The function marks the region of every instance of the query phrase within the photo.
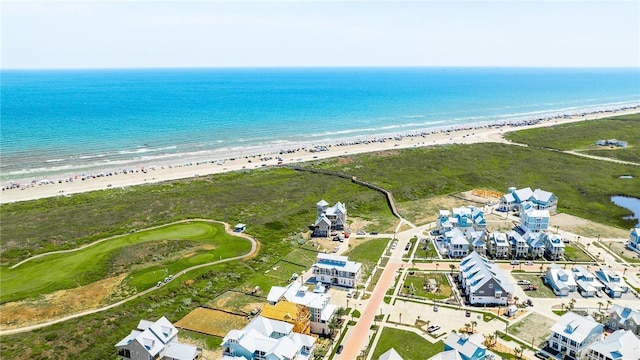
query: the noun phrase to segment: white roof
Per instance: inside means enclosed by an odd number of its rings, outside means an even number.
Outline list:
[[[330,226],[331,225],[331,221],[327,218],[325,214],[321,214],[323,215],[319,216],[314,224],[314,226],[318,226],[319,224],[324,222],[325,223]]]
[[[533,207],[528,207],[530,208],[525,209],[525,212],[528,218],[549,218],[550,214],[548,210],[540,210]]]
[[[486,350],[486,348],[483,344],[484,340],[484,336],[481,334],[475,334],[471,336],[462,335],[451,332],[444,341],[445,344],[458,352],[463,356],[467,358],[472,358],[477,349],[482,348]]]
[[[513,195],[514,194],[508,193],[504,195],[503,194],[502,201],[507,203],[511,203],[515,202],[515,199]]]
[[[349,257],[330,254],[319,253],[317,256],[318,261],[313,265],[315,267],[329,269],[336,269],[352,273],[356,273],[361,269],[362,264],[357,262],[349,261],[348,258]]]
[[[194,346],[184,344],[177,342],[171,342],[166,346],[165,350],[164,357],[167,358],[182,360],[191,360],[195,358],[198,353],[198,348]]]
[[[577,286],[573,276],[573,272],[569,270],[561,268],[558,264],[552,263],[549,269],[550,276],[550,280],[548,276],[547,279],[552,281],[557,289],[562,289]]]
[[[442,217],[449,217],[450,215],[450,214],[449,210],[439,210],[439,216]]]
[[[634,310],[630,308],[621,306],[616,304],[615,304],[610,308],[609,312],[612,314],[615,313],[624,321],[628,319],[632,319],[635,323],[640,325],[640,311]]]
[[[491,279],[494,279],[505,292],[509,293],[513,293],[514,289],[513,283],[509,279],[499,268],[496,264],[489,263],[487,259],[479,255],[477,252],[473,251],[463,259],[460,264],[460,268],[462,272],[462,275],[473,293]]]
[[[592,350],[609,358],[614,360],[637,359],[640,352],[640,339],[633,334],[633,332],[626,330],[617,330],[605,339],[594,343],[589,346],[588,349]]]
[[[564,314],[558,321],[558,322],[551,327],[551,331],[562,335],[581,344],[593,331],[602,333],[603,329],[602,325],[598,323],[589,316],[582,316],[570,311]]]
[[[178,331],[172,323],[164,316],[154,322],[146,320],[140,320],[136,330],[132,330],[130,334],[115,345],[117,347],[124,347],[133,341],[138,342],[151,356],[155,356],[163,350],[170,351],[174,355],[170,357],[180,360],[185,359],[191,360],[198,353],[198,348],[190,345],[182,344],[176,341]],[[189,357],[189,354],[194,355]]]
[[[323,199],[321,200],[315,205],[323,207],[324,206],[328,206],[328,203]]]
[[[329,294],[323,292],[321,293],[310,291],[309,292],[307,287],[302,285],[300,282],[295,281],[284,287],[277,287],[275,286],[271,288],[267,297],[267,301],[273,303],[277,302],[282,298],[283,298],[290,302],[308,307],[308,308],[323,309],[327,306],[331,298]]]
[[[386,352],[382,354],[379,358],[379,360],[403,360],[401,356],[396,352],[394,348],[391,348]]]
[[[528,200],[533,196],[533,192],[530,187],[526,187],[528,188],[519,189],[514,192],[515,197],[521,202]]]
[[[533,192],[533,196],[537,201],[541,202],[545,202],[545,203],[550,201],[552,196],[553,196],[553,193],[544,190],[538,189],[537,189]]]
[[[462,358],[456,350],[449,350],[447,351],[441,352],[428,359],[429,360],[463,360]]]

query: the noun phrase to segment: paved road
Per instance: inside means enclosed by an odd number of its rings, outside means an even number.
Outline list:
[[[160,289],[162,289],[155,286],[150,288],[118,302],[99,308],[85,311],[67,316],[57,319],[29,326],[4,330],[0,331],[0,336],[26,332],[45,327],[72,319],[77,318],[96,313],[105,311],[123,304],[139,297]],[[200,268],[250,257],[254,255],[258,249],[258,242],[253,238],[243,233],[237,233],[233,232],[228,223],[222,223],[225,225],[225,229],[229,234],[242,237],[250,241],[252,245],[251,249],[247,254],[231,258],[224,259],[204,264],[197,265],[186,269],[175,275],[171,281],[175,281],[175,280],[189,272]],[[210,220],[198,219],[197,221],[212,221]],[[188,221],[196,221],[194,218]]]

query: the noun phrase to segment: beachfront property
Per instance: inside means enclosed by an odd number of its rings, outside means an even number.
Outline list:
[[[628,330],[635,334],[640,336],[640,311],[614,304],[609,310],[609,316],[605,324],[609,328],[615,330],[621,329]]]
[[[615,139],[610,139],[606,140],[597,140],[596,143],[597,146],[603,146],[620,147],[625,148],[628,146],[628,142]]]
[[[522,236],[525,240],[528,246],[528,256],[533,259],[539,258],[543,257],[546,249],[544,241],[544,234],[539,232],[535,232],[527,231]]]
[[[276,305],[282,302],[286,302],[298,305],[304,307],[307,311],[309,315],[309,329],[311,333],[324,335],[330,333],[329,323],[334,316],[337,309],[336,305],[330,303],[331,296],[326,291],[326,287],[322,283],[318,283],[311,289],[300,282],[295,281],[284,287],[273,286],[270,290],[266,300],[272,305]],[[274,319],[275,317],[265,315],[263,310],[263,316]],[[300,333],[308,333],[303,331],[299,331],[294,328],[294,331]],[[280,318],[275,318],[277,320],[287,321]],[[301,329],[307,328],[303,326]]]
[[[547,210],[551,213],[556,213],[558,200],[553,193],[539,189],[532,191],[530,187],[519,189],[514,188],[516,187],[510,187],[507,193],[501,197],[497,210],[506,212],[511,211],[522,211],[522,204],[525,202],[530,202],[536,210]]]
[[[494,232],[490,234],[489,244],[490,246],[489,252],[493,258],[508,258],[510,253],[510,247],[507,238],[506,234],[499,232]]]
[[[452,332],[444,339],[445,351],[454,351],[464,360],[484,360],[487,354],[487,349],[484,345],[485,340],[483,334],[476,334],[469,336],[465,334],[459,334]],[[439,357],[442,359],[446,359],[446,357]]]
[[[571,270],[567,270],[554,263],[552,263],[549,268],[545,274],[544,278],[544,282],[550,286],[554,293],[558,296],[568,296],[570,292],[576,291],[577,284],[573,277],[573,273]]]
[[[224,338],[222,344],[223,353],[222,360],[237,360],[241,359],[252,360],[283,359],[296,360],[308,360],[313,358],[313,354],[316,338],[309,335],[297,333],[293,331],[294,325],[283,321],[269,319],[262,316],[256,316],[243,330],[231,330]]]
[[[357,262],[349,261],[348,257],[329,254],[319,253],[317,256],[317,262],[311,266],[317,282],[328,284],[352,288],[356,287],[361,276],[362,264]]]
[[[591,344],[599,340],[602,336],[604,328],[603,325],[597,322],[589,316],[582,316],[570,311],[560,317],[560,318],[551,328],[551,334],[548,340],[548,346],[557,351],[577,359],[582,351]]]
[[[628,248],[639,253],[640,253],[640,227],[636,227],[630,231],[630,235],[629,240],[627,244],[627,248]]]
[[[506,233],[506,235],[510,245],[511,255],[512,258],[523,258],[529,255],[529,246],[523,237],[517,232],[513,230],[511,230]]]
[[[317,214],[317,218],[313,226],[313,231],[312,236],[317,237],[328,237],[332,231],[337,231],[344,230],[346,223],[347,212],[344,203],[338,202],[333,206],[329,207],[329,205],[325,200],[321,200],[316,204]]]
[[[463,231],[456,227],[451,230],[447,231],[444,235],[443,244],[447,252],[447,255],[451,258],[461,258],[468,255],[470,245]]]
[[[578,265],[573,267],[573,272],[574,278],[576,282],[577,287],[577,291],[584,297],[594,297],[605,286],[597,280],[595,276],[582,265]]]
[[[529,201],[526,201],[521,204],[520,217],[521,226],[522,226],[531,231],[536,232],[544,231],[548,229],[549,222],[550,216],[549,210],[536,208],[533,203]]]
[[[451,212],[447,210],[440,210],[436,222],[436,227],[440,234],[444,234],[452,229],[457,228],[461,230],[466,235],[469,231],[486,229],[486,222],[483,211],[474,207],[463,207],[457,208],[453,208]]]
[[[146,320],[140,320],[136,329],[131,331],[131,333],[115,345],[117,349],[117,359],[122,360],[134,359],[175,360],[191,360],[200,359],[203,349],[178,342],[178,331],[172,323],[164,316],[154,322]]]
[[[564,253],[565,247],[563,239],[559,234],[554,234],[546,233],[544,234],[545,254],[548,259],[553,261],[558,260],[564,258]]]
[[[604,292],[608,295],[613,298],[618,298],[622,296],[622,294],[628,292],[628,287],[626,283],[623,279],[621,274],[614,270],[605,267],[601,267],[594,272],[597,278],[604,286]]]
[[[487,259],[474,252],[473,252],[461,260],[459,278],[464,294],[472,305],[494,304],[499,305],[505,305],[512,300],[514,287],[507,276],[502,272],[496,264],[489,263]]]
[[[633,334],[631,331],[619,330],[613,333],[602,340],[594,342],[584,351],[583,360],[611,360],[640,359],[640,339]]]

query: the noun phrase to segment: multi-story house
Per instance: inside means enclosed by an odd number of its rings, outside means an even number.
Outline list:
[[[521,204],[520,219],[521,225],[527,229],[534,232],[538,232],[543,231],[548,229],[550,215],[548,210],[543,210],[537,209],[530,201],[526,201]]]
[[[640,336],[640,311],[614,304],[609,310],[609,317],[606,322],[606,326],[614,330],[622,329],[631,331],[633,333]]]
[[[551,213],[555,213],[557,208],[557,199],[553,193],[538,189],[532,191],[530,187],[516,190],[515,186],[508,189],[508,193],[502,196],[497,210],[503,211],[522,210],[522,205],[526,200],[532,203],[537,210],[547,210]]]
[[[529,254],[528,252],[528,257],[535,259],[544,257],[545,249],[544,238],[544,234],[539,232],[535,232],[527,231],[522,237],[524,238],[528,246]]]
[[[141,320],[138,324],[137,329],[132,330],[130,334],[115,345],[117,349],[117,358],[120,360],[139,359],[168,360],[192,360],[199,359],[202,354],[202,349],[197,347],[178,342],[178,330],[165,316],[154,322],[146,320]]]
[[[450,351],[455,351],[462,360],[485,360],[487,353],[487,349],[484,345],[485,340],[483,334],[476,334],[469,336],[465,334],[458,334],[452,331],[444,341],[445,349],[444,347],[445,352]],[[452,357],[450,358],[454,359],[457,357]]]
[[[491,233],[489,242],[490,246],[490,251],[491,255],[495,258],[509,258],[510,247],[507,238],[506,234],[498,232]]]
[[[552,289],[557,296],[567,296],[571,292],[576,291],[576,287],[577,285],[573,277],[573,272],[562,268],[556,264],[552,263],[549,268],[545,275],[544,280]]]
[[[583,360],[613,360],[640,359],[640,339],[633,334],[632,332],[624,330],[617,330],[603,340],[597,341],[589,345],[583,353]]]
[[[589,316],[582,316],[570,311],[564,314],[551,329],[551,335],[548,340],[548,346],[562,354],[569,356],[575,359],[579,358],[582,351],[591,344],[601,339],[603,332],[603,325],[597,322]]]
[[[451,230],[445,233],[444,243],[450,258],[460,258],[468,255],[469,251],[469,243],[461,229],[456,227]]]
[[[326,292],[326,288],[321,284],[317,284],[312,291],[300,282],[295,281],[284,287],[272,287],[267,297],[267,301],[272,305],[281,301],[285,301],[304,306],[310,312],[310,331],[315,334],[329,334],[330,330],[328,324],[335,315],[337,306],[330,303],[331,296]],[[303,333],[303,331],[296,331]]]
[[[526,242],[524,238],[517,232],[513,230],[509,230],[506,235],[510,245],[511,251],[511,257],[515,259],[516,258],[525,258],[529,253],[529,246]]]
[[[472,231],[477,231],[486,229],[486,221],[484,217],[484,213],[479,209],[472,207],[464,207],[453,208],[451,213],[447,210],[440,210],[436,222],[437,229],[442,235],[455,228],[460,229],[465,235]]]
[[[332,230],[344,230],[346,223],[347,212],[344,204],[338,201],[334,206],[330,207],[326,201],[322,200],[316,204],[317,212],[317,219],[314,225],[313,236],[318,237],[327,237]]]
[[[485,258],[474,252],[473,252],[461,260],[459,279],[463,289],[464,294],[472,305],[490,304],[505,305],[513,298],[514,287],[506,275],[500,270],[496,264],[492,264]]]
[[[640,227],[636,227],[630,231],[630,236],[628,244],[627,242],[627,247],[632,250],[637,252],[640,253]]]
[[[319,253],[317,256],[317,262],[311,266],[317,281],[327,284],[353,288],[355,288],[360,280],[362,264],[348,260],[348,257],[329,254]]]
[[[558,234],[553,234],[545,233],[544,235],[545,253],[546,257],[550,260],[559,260],[564,258],[564,252],[565,246],[562,237]]]
[[[578,265],[573,267],[573,271],[575,282],[576,280],[577,289],[583,297],[593,297],[597,295],[605,286],[597,280],[594,275],[583,266]]]
[[[487,252],[487,246],[486,241],[487,235],[486,231],[472,231],[466,236],[471,242],[472,247],[472,251],[474,251],[482,256],[486,256]]]
[[[622,294],[628,292],[628,286],[624,280],[623,281],[622,275],[618,272],[608,268],[602,267],[595,271],[596,278],[604,285],[604,290],[610,297],[614,298],[618,298],[622,296]]]
[[[231,330],[224,338],[222,343],[223,355],[222,360],[236,360],[240,359],[253,360],[269,360],[273,359],[290,360],[308,360],[313,359],[313,354],[316,338],[309,335],[293,332],[294,325],[283,321],[273,320],[260,316],[256,316],[243,330]]]

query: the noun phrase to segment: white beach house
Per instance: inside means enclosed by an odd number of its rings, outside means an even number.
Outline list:
[[[498,210],[505,211],[522,210],[522,204],[527,201],[531,202],[537,210],[547,210],[551,213],[555,213],[557,209],[557,199],[553,193],[539,189],[532,191],[530,187],[519,189],[514,188],[516,187],[510,187],[507,194],[503,195],[498,206]]]
[[[348,257],[329,254],[319,253],[317,256],[317,262],[311,266],[317,281],[327,284],[353,288],[356,287],[361,276],[362,264],[348,260]]]
[[[616,330],[621,329],[628,330],[637,335],[640,336],[640,310],[635,310],[631,308],[618,305],[619,304],[614,304],[609,310],[609,317],[606,322],[607,327]]]
[[[490,252],[493,257],[500,259],[504,258],[508,258],[510,253],[510,246],[507,240],[507,237],[505,233],[498,232],[494,232],[490,234],[490,238],[489,242],[490,246]]]
[[[563,239],[559,234],[554,234],[544,233],[545,254],[548,260],[559,260],[564,258],[564,251],[565,247]]]
[[[582,316],[570,311],[562,316],[551,328],[551,335],[548,340],[548,346],[559,352],[575,358],[579,358],[581,352],[592,343],[598,341],[602,336],[604,327],[589,316]]]
[[[577,291],[584,297],[594,297],[600,291],[604,288],[604,285],[596,279],[595,275],[589,271],[582,265],[577,265],[573,267],[573,272],[577,287]]]
[[[633,360],[640,359],[640,339],[633,334],[632,332],[623,330],[618,330],[613,333],[602,340],[594,342],[587,347],[583,353],[583,360]]]
[[[544,279],[545,283],[549,285],[557,296],[568,296],[570,292],[576,291],[577,284],[576,283],[573,276],[573,271],[565,269],[554,263],[552,263],[549,268],[545,275]]]
[[[627,245],[628,248],[639,253],[640,253],[640,227],[636,227],[630,231],[630,236]]]
[[[613,298],[618,298],[622,296],[622,294],[628,292],[628,286],[620,273],[614,270],[605,267],[601,267],[594,272],[597,278],[604,286],[604,290],[606,294]]]

